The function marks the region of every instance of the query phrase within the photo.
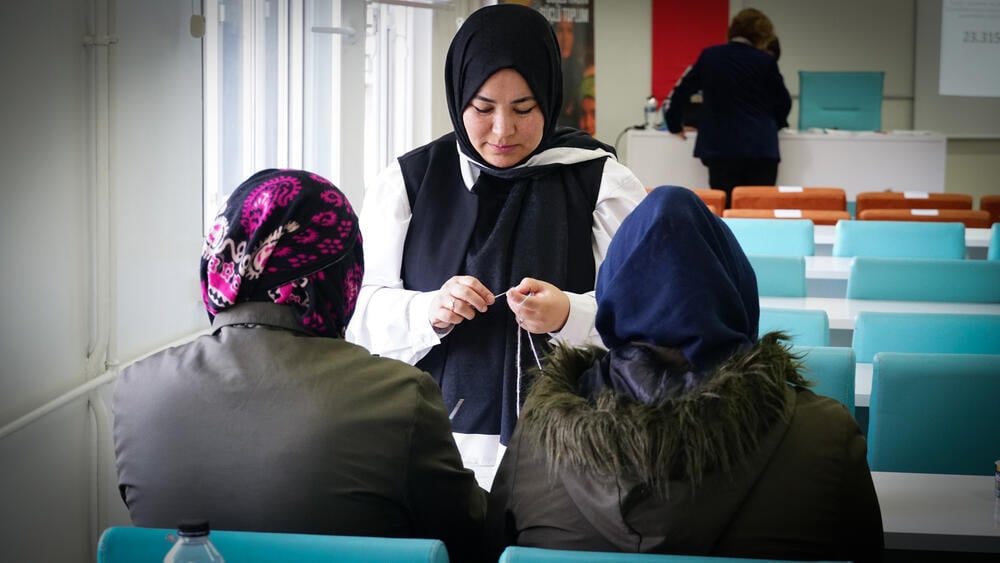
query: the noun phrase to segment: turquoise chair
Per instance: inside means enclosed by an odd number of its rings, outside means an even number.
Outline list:
[[[991,235],[988,249],[987,260],[994,261],[1000,261],[1000,223],[994,223],[991,228]]]
[[[817,394],[826,396],[837,400],[846,406],[851,415],[855,415],[855,373],[856,363],[854,350],[846,347],[808,346],[794,346],[792,351],[803,356],[806,377],[816,383],[811,389]]]
[[[297,563],[326,562],[349,563],[449,563],[446,547],[440,540],[256,532],[219,530],[211,532],[210,539],[228,563],[281,563],[293,561]],[[175,530],[134,527],[110,527],[103,532],[98,543],[97,563],[160,563],[173,544]]]
[[[852,344],[858,363],[872,363],[879,352],[931,353],[954,354],[1000,354],[1000,315],[986,315],[938,313],[899,313],[862,311],[856,316]],[[1000,367],[1000,357],[996,362]]]
[[[983,475],[993,475],[994,461],[1000,457],[1000,426],[997,422],[997,399],[1000,395],[1000,356],[992,355],[886,353],[877,354],[874,361],[867,441],[869,465],[873,471]]]
[[[731,557],[658,554],[624,553],[612,552],[594,552],[548,549],[511,546],[506,548],[499,558],[498,563],[778,563],[792,560],[739,558]]]
[[[759,295],[775,297],[806,297],[805,258],[802,256],[762,255],[747,254],[747,256],[756,274]]]
[[[810,256],[815,254],[814,223],[807,219],[769,219],[747,218],[725,218],[723,219],[735,236],[746,254],[798,256]]]
[[[849,274],[846,293],[847,298],[854,299],[990,303],[1000,303],[1000,261],[978,260],[971,259],[965,260],[857,257],[853,261]]]
[[[965,259],[965,226],[961,223],[902,221],[873,221],[852,220],[838,222],[835,228],[835,236],[832,252],[833,256],[849,257],[862,256],[871,257],[961,259]]]
[[[773,308],[761,308],[759,318],[759,336],[779,330],[788,334],[793,345],[820,346],[829,346],[830,338],[829,319],[825,310],[805,310]]]

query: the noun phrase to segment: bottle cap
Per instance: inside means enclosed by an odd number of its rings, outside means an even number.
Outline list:
[[[180,536],[187,537],[209,535],[210,528],[208,520],[201,519],[199,520],[185,520],[180,522],[178,526],[178,532]]]

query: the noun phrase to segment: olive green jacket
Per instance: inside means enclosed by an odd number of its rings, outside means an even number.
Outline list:
[[[174,528],[182,518],[207,518],[214,529],[377,536],[439,538],[447,545],[452,561],[473,560],[479,552],[486,495],[462,464],[438,387],[428,374],[402,362],[373,356],[365,349],[340,339],[316,337],[301,327],[288,306],[255,302],[238,304],[214,317],[214,332],[131,365],[118,378],[114,394],[114,434],[119,487],[135,526]]]
[[[603,390],[596,398],[580,397],[575,390],[576,377],[604,355],[601,350],[561,348],[554,353],[532,387],[516,431],[491,490],[486,524],[488,560],[508,545],[582,550],[694,554],[757,558],[810,559],[870,561],[882,559],[883,535],[880,510],[866,458],[866,442],[856,421],[838,401],[812,393],[800,375],[797,361],[773,334],[763,338],[751,351],[732,358],[701,384],[651,406]]]

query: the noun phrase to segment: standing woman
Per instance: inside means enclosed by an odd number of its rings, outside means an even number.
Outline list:
[[[777,65],[777,57],[767,51],[769,44],[776,39],[772,21],[763,13],[751,7],[738,12],[730,24],[727,43],[706,48],[682,77],[672,92],[664,112],[665,121],[670,132],[684,139],[683,114],[692,94],[702,90],[703,98],[698,118],[698,131],[693,154],[708,168],[710,187],[725,191],[729,208],[732,188],[741,185],[775,185],[779,161],[778,130],[786,125],[791,106],[791,99]]]
[[[526,383],[521,377],[554,342],[601,344],[594,327],[596,270],[618,225],[646,194],[641,182],[615,159],[612,149],[579,130],[556,127],[563,97],[559,47],[550,23],[537,11],[520,5],[504,4],[480,8],[465,21],[450,45],[445,68],[447,102],[454,131],[397,159],[368,188],[360,220],[366,244],[367,271],[348,338],[377,354],[411,362],[432,374],[440,386],[448,409],[453,412],[453,429],[466,466],[475,469],[481,484],[488,489],[497,463],[513,431]]]

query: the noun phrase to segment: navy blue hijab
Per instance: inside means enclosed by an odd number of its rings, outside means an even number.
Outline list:
[[[721,219],[714,215],[693,191],[676,186],[662,186],[651,191],[643,201],[623,222],[614,237],[599,272],[596,287],[597,311],[596,328],[611,351],[629,344],[642,344],[679,350],[690,364],[695,377],[706,375],[735,353],[749,349],[757,341],[759,305],[755,273],[733,234]]]

